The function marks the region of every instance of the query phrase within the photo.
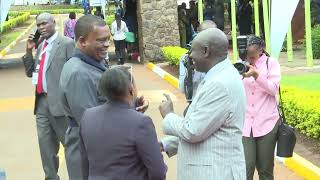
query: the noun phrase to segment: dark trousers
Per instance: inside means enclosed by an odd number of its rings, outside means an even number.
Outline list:
[[[259,180],[273,180],[274,178],[273,174],[274,164],[274,154],[277,134],[279,123],[278,121],[275,126],[271,132],[264,136],[256,138],[252,137],[252,131],[251,133],[251,137],[243,137],[243,143],[245,155],[246,167],[247,180],[253,180],[254,173],[256,167],[259,175]]]
[[[125,52],[126,45],[125,40],[114,40],[115,48],[116,57],[119,61],[119,64],[124,64]]]

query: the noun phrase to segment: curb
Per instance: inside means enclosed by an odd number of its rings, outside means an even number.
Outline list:
[[[320,178],[320,168],[308,161],[302,157],[295,153],[294,152],[293,157],[289,158],[283,158],[275,156],[275,159],[302,177],[308,180],[319,180]],[[152,63],[150,63],[146,64],[147,68],[151,70],[157,74],[163,79],[170,83],[173,87],[179,88],[179,84],[178,79]]]
[[[302,157],[295,153],[294,152],[293,157],[289,158],[285,158],[277,157],[276,155],[276,159],[290,169],[302,177],[308,180],[319,180],[320,178],[320,168],[308,161]]]
[[[151,70],[157,74],[163,79],[170,83],[170,84],[176,88],[179,88],[179,84],[178,79],[173,76],[165,71],[159,67],[157,66],[152,63],[149,63],[145,66],[147,66],[147,68]]]
[[[25,30],[12,42],[5,48],[2,51],[1,49],[0,56],[0,61],[1,59],[1,58],[5,57],[13,47],[17,44],[18,40],[19,40],[32,28],[35,24],[35,22],[32,23],[32,24],[28,26],[26,30]]]

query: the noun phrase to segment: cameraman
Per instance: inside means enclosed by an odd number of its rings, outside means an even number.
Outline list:
[[[192,101],[192,98],[195,94],[198,87],[198,86],[204,77],[206,73],[203,73],[195,71],[193,66],[192,59],[189,58],[189,53],[192,51],[190,50],[180,58],[179,71],[179,88],[182,93],[185,93],[186,98],[190,105]],[[211,28],[215,28],[217,27],[215,23],[210,20],[206,20],[202,23],[201,23],[198,29],[198,32]],[[190,71],[192,71],[192,76],[188,78],[188,71],[190,75]],[[187,93],[185,89],[190,89]],[[184,113],[185,114],[188,108],[189,107],[187,107]],[[193,92],[189,94],[188,92]],[[193,80],[192,81],[192,82],[189,81]]]
[[[254,36],[249,36],[247,43],[247,61],[251,64],[246,66],[250,69],[243,75],[244,79],[243,80],[247,98],[247,103],[244,126],[243,129],[243,142],[246,164],[247,180],[252,180],[254,173],[256,167],[260,178],[258,179],[270,180],[274,179],[273,175],[274,163],[274,153],[279,122],[279,115],[277,107],[277,101],[276,97],[279,90],[281,75],[279,62],[275,59],[269,57],[265,50],[265,43],[261,38]]]

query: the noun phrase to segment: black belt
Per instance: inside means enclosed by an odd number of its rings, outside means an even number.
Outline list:
[[[47,94],[47,93],[44,92],[39,94],[37,92],[37,96],[42,97],[40,96],[45,96],[46,98]]]

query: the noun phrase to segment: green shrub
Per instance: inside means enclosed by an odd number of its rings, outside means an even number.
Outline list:
[[[78,14],[81,14],[79,13],[83,14],[84,12],[84,10],[82,9],[54,9],[50,10],[32,10],[31,13],[33,15],[37,15],[41,13],[46,12],[53,14],[69,14],[70,12],[74,12]]]
[[[289,86],[282,89],[282,96],[284,103],[284,108],[287,121],[289,124],[297,128],[301,132],[306,135],[310,137],[320,139],[320,104],[319,106],[320,98],[320,91],[308,91]]]
[[[105,20],[108,26],[111,28],[112,27],[110,27],[113,21],[115,21],[115,16],[114,15],[110,15],[106,17]]]
[[[30,18],[30,13],[22,13],[22,14],[18,16],[15,18],[9,19],[9,20],[4,22],[3,26],[3,30],[2,33],[8,32],[9,31],[13,29],[13,28],[23,24]]]
[[[51,9],[47,10],[43,9],[39,10],[38,8],[38,10],[24,11],[22,11],[23,13],[28,12],[30,12],[31,15],[37,15],[41,13],[46,12],[53,14],[69,14],[70,12],[74,12],[78,14],[83,14],[84,12],[84,10],[82,9]],[[9,14],[13,14],[20,13],[22,12],[14,11],[10,11]]]
[[[8,13],[9,19],[14,18],[23,14],[25,12],[20,12],[16,11],[14,12],[10,12]]]
[[[173,65],[177,65],[178,67],[180,59],[183,54],[187,53],[187,50],[183,48],[175,46],[169,46],[167,47],[163,47],[161,48],[164,56],[165,60],[169,62],[169,64]]]
[[[320,25],[318,24],[319,25],[315,25],[312,29],[311,38],[312,44],[313,58],[315,59],[319,59],[320,57],[320,47],[319,49],[320,43]],[[306,40],[304,39],[303,43],[305,48],[306,48]]]
[[[10,10],[15,11],[31,11],[37,9],[45,10],[60,9],[83,9],[83,7],[78,5],[37,5],[33,6],[35,5],[31,5],[29,6],[12,6],[11,5]]]

